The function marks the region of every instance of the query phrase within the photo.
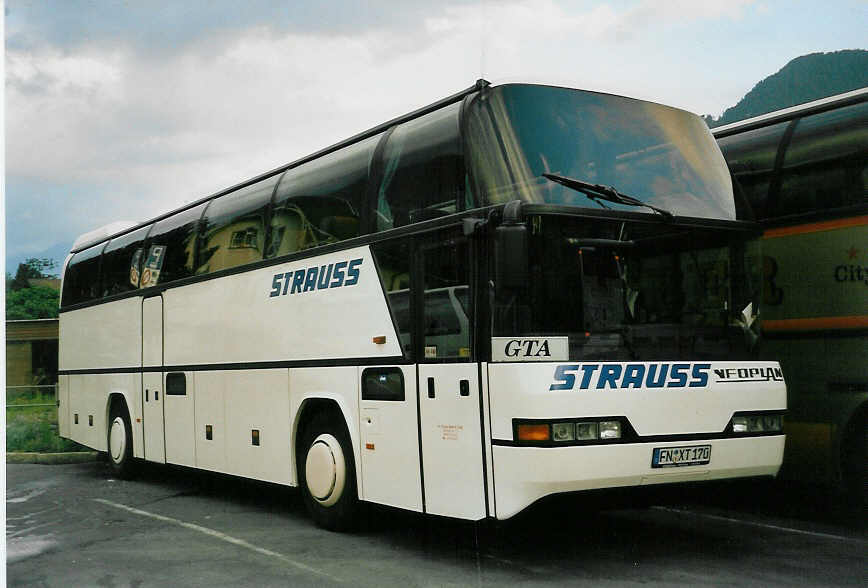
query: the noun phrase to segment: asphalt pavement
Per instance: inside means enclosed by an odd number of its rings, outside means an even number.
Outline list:
[[[837,514],[819,499],[796,493],[776,495],[781,486],[723,487],[703,500],[701,495],[661,507],[596,511],[580,495],[545,502],[504,523],[481,525],[376,507],[368,509],[358,531],[341,535],[316,528],[305,514],[300,494],[294,489],[180,468],[147,465],[135,481],[115,480],[103,462],[64,465],[7,464],[7,579],[9,586],[363,586],[710,585],[766,586],[773,585],[868,585],[868,534],[859,516]]]

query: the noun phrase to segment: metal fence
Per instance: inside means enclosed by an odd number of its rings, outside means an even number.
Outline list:
[[[32,385],[6,386],[6,409],[12,409],[30,407],[41,407],[56,406],[57,398],[57,384],[50,384],[46,385]]]
[[[58,433],[57,384],[43,385],[6,386],[6,452],[57,452],[80,451],[87,449],[69,440],[61,438]]]

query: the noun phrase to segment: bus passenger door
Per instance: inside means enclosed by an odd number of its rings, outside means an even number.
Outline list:
[[[416,449],[418,434],[416,383],[416,370],[414,366],[381,366],[361,368],[360,405],[360,449],[364,497],[366,501],[422,512],[422,501],[419,454]]]
[[[163,375],[163,310],[162,297],[158,295],[143,300],[142,313],[142,365],[143,369],[142,388],[143,421],[144,437],[144,454],[146,460],[165,464],[164,418],[163,409],[164,398]]]
[[[427,513],[476,520],[486,517],[479,400],[478,363],[460,363],[456,364],[427,364],[419,366],[420,397],[425,505]]]
[[[452,230],[441,234],[418,249],[419,257],[411,289],[414,293],[416,313],[416,330],[420,335],[416,350],[419,357],[418,376],[425,513],[476,520],[486,517],[485,478],[484,474],[479,373],[479,364],[472,361],[472,314],[470,245],[460,231]]]

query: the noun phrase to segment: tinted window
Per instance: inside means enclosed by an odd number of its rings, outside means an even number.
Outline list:
[[[272,216],[269,241],[266,247],[266,257],[273,257],[358,236],[361,230],[360,213],[365,203],[370,161],[380,136],[377,136],[306,163],[287,172],[280,181],[276,195]]]
[[[460,104],[456,104],[398,126],[390,136],[385,148],[383,174],[377,195],[375,215],[375,226],[377,230],[384,230],[450,214],[466,208],[465,171],[459,131],[459,118]]]
[[[249,263],[262,259],[265,241],[265,216],[274,188],[279,176],[274,176],[213,200],[207,210],[200,231],[201,236],[198,251],[196,273],[208,273]]]
[[[408,357],[412,357],[411,336],[411,330],[412,322],[410,312],[409,285],[410,259],[409,240],[403,239],[399,241],[389,241],[372,245],[371,248],[377,263],[381,281],[387,294],[387,298],[396,326],[404,354]]]
[[[144,261],[140,284],[142,288],[164,283],[194,275],[194,263],[198,223],[206,204],[202,204],[171,216],[158,222],[155,226],[147,242],[148,251]]]
[[[429,360],[452,359],[460,359],[469,360],[471,353],[471,330],[470,318],[464,309],[469,307],[469,268],[468,247],[465,239],[460,237],[443,238],[441,242],[424,247],[424,287],[423,310],[424,340],[424,357]]]
[[[144,240],[150,227],[144,227],[111,240],[103,253],[102,262],[102,296],[109,296],[130,291],[138,288],[143,254]]]
[[[467,107],[466,118],[467,143],[481,200],[493,203],[503,203],[513,199],[558,205],[649,212],[629,205],[595,201],[579,191],[557,184],[542,175],[555,173],[592,183],[613,186],[623,193],[683,216],[729,219],[736,218],[730,172],[707,126],[698,116],[678,109],[617,96],[562,88],[518,84],[499,86],[475,97]]]
[[[185,373],[181,372],[175,372],[166,374],[166,395],[186,395],[186,380]]]
[[[868,172],[868,102],[802,118],[797,125],[786,152],[781,177],[781,189],[774,217],[867,203],[866,183]]]
[[[403,373],[399,368],[366,368],[362,374],[362,400],[397,401],[401,401],[405,400]]]
[[[69,263],[65,274],[62,301],[64,306],[90,301],[100,296],[100,255],[106,243],[98,244],[75,254]]]
[[[784,122],[719,139],[719,145],[735,177],[744,190],[757,218],[765,218],[768,214],[766,204],[780,142],[789,122]]]

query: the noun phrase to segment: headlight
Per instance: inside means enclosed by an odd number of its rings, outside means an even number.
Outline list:
[[[575,425],[571,422],[552,423],[552,439],[557,442],[571,441],[575,440]]]
[[[514,437],[517,442],[528,444],[561,445],[587,444],[597,442],[619,442],[633,434],[630,426],[626,419],[621,417],[581,417],[575,420],[552,420],[544,423],[537,420],[529,422],[515,422]]]
[[[621,425],[620,421],[601,421],[599,424],[599,434],[601,439],[616,439],[621,437]]]
[[[783,417],[779,414],[744,414],[732,417],[732,431],[735,433],[773,433],[782,431]]]
[[[598,422],[576,422],[575,427],[576,439],[581,441],[599,439],[598,426]]]

